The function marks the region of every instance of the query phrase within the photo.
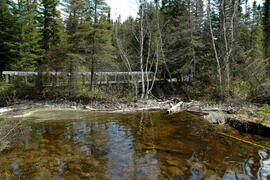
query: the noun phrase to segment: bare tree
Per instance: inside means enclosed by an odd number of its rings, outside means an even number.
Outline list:
[[[238,0],[233,1],[233,11],[230,17],[229,28],[227,26],[226,17],[224,0],[222,0],[221,4],[222,18],[223,33],[225,50],[224,60],[226,75],[225,87],[229,88],[230,80],[230,62],[229,62],[233,49],[234,42],[235,38],[234,36],[235,32],[234,22],[236,15],[238,7]]]
[[[141,99],[144,99],[145,95],[145,85],[144,68],[144,63],[143,65],[144,60],[143,56],[144,42],[144,22],[145,0],[140,0],[140,10],[139,14],[140,18],[140,57],[139,55],[140,59],[140,64],[141,76],[142,92]]]
[[[214,33],[211,16],[212,8],[211,4],[211,0],[208,0],[208,6],[207,10],[210,27],[211,38],[212,40],[212,45],[214,50],[215,58],[217,62],[217,71],[220,88],[222,85],[222,79],[221,64],[221,60],[222,60],[225,67],[225,74],[224,83],[225,87],[229,89],[230,81],[230,60],[231,56],[234,46],[235,36],[234,38],[235,32],[235,22],[238,6],[238,0],[232,1],[232,6],[233,8],[231,12],[226,11],[225,8],[225,1],[223,0],[220,1],[220,11],[222,15],[220,16],[219,16],[223,33],[223,37],[221,45],[217,51],[217,45],[215,41],[216,39],[214,35]]]
[[[155,69],[152,80],[151,86],[149,86],[149,81],[147,86],[146,99],[150,95],[153,88],[154,84],[155,83],[158,70],[159,61],[160,49],[162,49],[164,59],[163,57],[163,59],[166,66],[166,63],[165,58],[163,50],[161,46],[161,42],[162,42],[160,26],[159,17],[159,0],[156,0],[155,2],[155,6],[156,22],[156,27],[158,31],[158,35],[156,43],[156,45],[155,50],[156,48],[155,54],[156,58],[155,65]],[[154,62],[154,60],[153,58],[150,69],[152,69],[152,66]],[[153,29],[149,29],[150,31]],[[148,53],[150,53],[149,50]],[[169,73],[170,75],[170,72]]]
[[[213,49],[214,51],[215,57],[217,64],[217,71],[219,83],[220,89],[222,85],[222,78],[221,67],[220,58],[219,58],[216,46],[215,40],[216,38],[214,36],[212,23],[211,16],[211,4],[210,0],[208,0],[208,5],[207,12],[209,21],[210,29],[211,36]]]
[[[115,31],[114,36],[119,53],[121,57],[124,60],[124,64],[126,68],[129,72],[132,72],[132,68],[130,63],[130,59],[127,52],[125,50],[123,46],[122,40],[120,39],[119,34],[119,28],[120,18],[118,18],[117,22],[116,20]],[[132,80],[134,86],[136,98],[138,95],[138,84],[135,77],[131,74]]]
[[[146,0],[140,0],[139,2],[140,10],[139,14],[140,18],[138,32],[138,37],[136,33],[132,28],[133,35],[137,42],[138,42],[140,70],[141,74],[141,99],[148,99],[149,95],[150,95],[156,80],[157,75],[160,56],[163,52],[163,59],[165,62],[165,57],[162,48],[161,30],[159,24],[159,6],[157,2],[155,11],[156,18],[152,19],[147,16],[145,10]],[[118,25],[116,25],[115,30],[115,36],[116,42],[121,58],[124,60],[126,68],[131,72],[132,72],[130,61],[130,57],[129,59],[128,54],[124,49],[123,44],[118,34]],[[152,34],[156,30],[157,32],[159,28],[159,32],[156,36]],[[155,58],[153,58],[153,49],[155,49],[154,54]],[[146,47],[146,41],[147,43],[147,49],[143,49]],[[154,69],[154,73],[150,72]],[[153,37],[157,39],[154,41]],[[148,37],[147,41],[145,37]],[[148,76],[151,75],[151,77]]]

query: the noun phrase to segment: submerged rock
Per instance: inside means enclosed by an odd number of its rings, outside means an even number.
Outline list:
[[[222,112],[218,112],[210,111],[208,115],[204,115],[203,117],[210,122],[216,124],[225,124],[227,116],[226,113]]]

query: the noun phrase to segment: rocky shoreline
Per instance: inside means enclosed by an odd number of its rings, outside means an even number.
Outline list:
[[[193,101],[188,103],[180,101],[176,104],[167,110],[167,113],[171,114],[172,113],[183,112],[188,112],[197,114],[202,116],[210,122],[214,124],[227,124],[241,132],[259,135],[263,136],[270,137],[270,122],[269,118],[262,117],[257,111],[260,107],[260,106],[253,104],[238,105],[228,104],[217,104],[211,105],[200,102]]]

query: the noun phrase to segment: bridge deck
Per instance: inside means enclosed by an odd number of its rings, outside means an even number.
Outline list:
[[[141,77],[141,72],[95,72],[94,74],[95,76],[93,85],[94,84],[98,85],[117,84],[125,84],[136,83],[140,83],[142,82]],[[28,77],[34,77],[38,75],[38,72],[33,72],[13,71],[3,71],[2,74],[4,77],[5,75],[6,83],[9,83],[9,78],[12,77],[18,76],[20,77],[24,77],[26,82],[28,81]],[[68,77],[72,74],[68,72],[43,72],[42,74],[49,77],[54,77],[58,78],[63,77]],[[91,75],[91,72],[74,72],[75,75],[82,77],[82,83],[85,84],[90,84],[90,82],[86,79],[90,79]],[[155,73],[149,72],[147,73],[143,73],[149,77],[148,81],[153,81],[153,74]],[[66,82],[64,83],[60,81],[56,82],[59,84],[66,84]],[[156,78],[155,81],[161,81],[165,79],[160,79]],[[178,80],[175,78],[170,81],[175,82]]]

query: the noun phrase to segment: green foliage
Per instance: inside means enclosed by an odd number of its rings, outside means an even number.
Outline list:
[[[264,30],[264,43],[265,57],[268,58],[270,57],[270,0],[265,0],[264,6],[263,10],[264,8],[263,16],[264,16],[263,20]]]
[[[14,103],[15,96],[14,92],[11,88],[7,87],[1,87],[0,90],[0,106],[3,106],[11,104],[13,101]]]
[[[58,0],[43,0],[40,2],[41,6],[39,9],[39,13],[40,17],[39,20],[41,31],[42,41],[41,39],[42,48],[47,51],[53,47],[61,42],[60,31],[60,24],[61,22],[60,17],[60,13],[56,8],[58,4]]]
[[[13,16],[10,12],[10,8],[8,5],[7,0],[0,0],[0,64],[1,64],[0,68],[0,72],[6,69],[9,69],[11,65],[14,61],[16,58],[16,54],[11,51],[12,44],[14,44],[17,40],[16,36],[17,30],[16,23],[17,17]]]
[[[30,98],[34,99],[36,96],[37,95],[33,93],[36,91],[34,91],[32,86],[30,83],[26,83],[22,77],[19,77],[12,80],[11,84],[7,85],[0,86],[0,106],[7,105],[11,105],[15,103],[19,99],[26,99]]]
[[[18,84],[10,86],[2,86],[0,89],[0,106],[13,105],[11,104],[15,103],[18,98],[18,93],[23,93],[23,85],[20,84],[22,83],[18,83]]]
[[[250,93],[251,92],[251,88],[250,84],[246,81],[240,80],[235,80],[234,82],[233,80],[231,87],[231,91],[233,92],[233,96],[239,97],[243,99],[246,99]]]
[[[17,2],[19,3],[12,8],[13,12],[18,19],[15,23],[17,28],[16,33],[17,38],[15,42],[8,45],[11,47],[10,51],[15,54],[16,54],[17,58],[14,64],[12,64],[12,69],[17,70],[31,71],[35,70],[37,65],[37,61],[41,59],[43,54],[43,51],[39,43],[41,39],[41,35],[37,28],[38,27],[37,18],[38,15],[36,10],[37,8],[37,2],[31,2],[26,0],[22,0]]]
[[[123,22],[111,23],[109,8],[104,0],[64,0],[61,4],[65,9],[67,15],[64,22],[60,17],[60,13],[56,8],[60,0],[50,0],[32,1],[24,0],[14,1],[0,0],[0,71],[7,70],[37,71],[41,69],[45,71],[69,72],[69,87],[65,89],[55,88],[55,90],[47,88],[40,95],[44,97],[53,96],[97,98],[110,98],[110,96],[124,100],[133,100],[133,90],[124,89],[120,88],[110,92],[105,88],[95,88],[91,91],[86,87],[81,88],[79,84],[80,79],[76,75],[75,71],[91,71],[93,79],[95,71],[127,71],[127,67],[133,71],[140,71],[138,53],[140,48],[139,37],[139,20],[131,17]],[[230,85],[225,90],[219,87],[217,79],[217,68],[209,30],[209,19],[206,15],[203,0],[164,0],[160,1],[146,1],[144,12],[144,45],[143,49],[144,69],[154,71],[156,58],[158,63],[158,78],[168,78],[167,65],[174,78],[190,80],[179,83],[179,90],[183,87],[192,98],[219,99],[224,99],[224,95],[230,95],[245,98],[254,91],[261,88],[262,84],[269,81],[269,60],[264,58],[269,48],[270,28],[269,13],[270,1],[266,0],[264,5],[263,14],[261,8],[254,2],[252,8],[247,7],[245,12],[240,4],[235,22],[234,43],[229,43],[233,48],[229,61],[231,78]],[[221,61],[221,71],[223,77],[226,72],[225,62],[224,58],[228,52],[224,52],[225,47],[222,24],[222,8],[219,9],[221,1],[210,0],[214,8],[210,17],[212,21],[218,54]],[[23,84],[16,80],[10,89],[1,90],[2,97],[11,97],[15,94],[21,97],[28,96],[34,91],[29,84]],[[230,32],[230,18],[234,1],[224,1],[225,25]],[[117,53],[113,41],[113,31],[117,29],[115,36],[122,40],[122,52],[118,54],[118,62],[114,61]],[[230,33],[226,35],[230,42]],[[161,9],[154,4],[161,4]],[[125,59],[124,63],[121,59]]]
[[[264,104],[263,106],[257,109],[256,113],[264,119],[262,120],[270,121],[270,106],[268,104]]]
[[[112,88],[114,87],[107,88],[97,87],[91,90],[89,90],[89,87],[85,86],[81,86],[77,89],[75,97],[81,99],[101,99],[113,101],[119,101],[130,102],[135,100],[136,98],[134,95],[134,90],[131,89],[133,88],[125,87],[120,87]]]
[[[83,99],[103,99],[107,98],[105,91],[100,88],[94,88],[93,90],[89,90],[89,87],[82,87],[78,89],[76,96]]]

